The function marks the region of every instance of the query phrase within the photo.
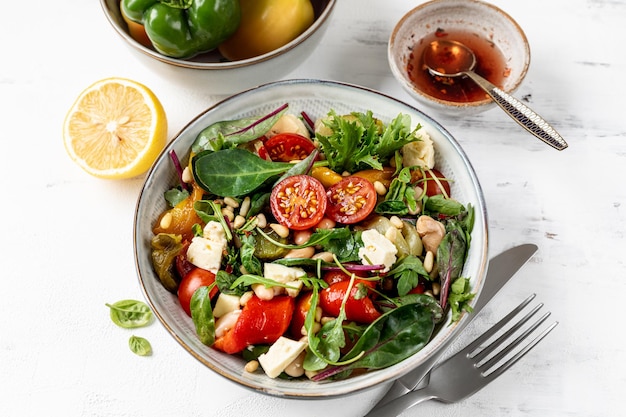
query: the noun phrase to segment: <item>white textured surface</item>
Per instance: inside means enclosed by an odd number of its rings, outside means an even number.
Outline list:
[[[61,0],[36,4],[26,10],[19,1],[6,4],[0,34],[4,40],[0,70],[1,184],[3,199],[2,301],[0,305],[0,417],[52,415],[77,416],[356,416],[367,402],[367,393],[330,402],[283,401],[245,391],[209,372],[181,348],[158,324],[132,332],[117,328],[110,321],[104,303],[126,298],[141,298],[132,256],[132,218],[142,179],[120,182],[99,181],[86,175],[66,157],[60,135],[64,114],[80,91],[97,79],[115,75],[139,80],[152,88],[164,104],[170,123],[170,137],[180,130],[190,119],[220,98],[212,94],[210,83],[166,79],[140,64],[105,21],[97,1]],[[466,119],[434,116],[462,143],[481,179],[489,210],[492,255],[517,243],[532,242],[540,247],[539,253],[485,310],[454,348],[462,346],[531,292],[537,292],[561,325],[535,350],[489,387],[459,404],[424,403],[402,416],[615,416],[623,414],[624,366],[626,352],[621,335],[623,296],[626,292],[625,240],[626,220],[626,133],[621,102],[626,95],[626,56],[616,44],[626,36],[626,2],[622,0],[566,0],[514,2],[493,1],[520,22],[531,43],[532,67],[517,95],[553,124],[571,146],[560,154],[528,135],[497,109]],[[378,1],[342,0],[319,50],[289,77],[325,78],[361,84],[409,101],[392,77],[386,62],[386,40],[395,21],[412,6],[401,0]],[[149,338],[155,354],[148,358],[137,357],[128,351],[127,340],[132,333]]]

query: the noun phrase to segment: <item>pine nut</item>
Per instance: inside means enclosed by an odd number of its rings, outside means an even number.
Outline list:
[[[436,282],[435,281],[432,285],[432,289],[433,295],[437,296],[438,295],[440,294],[441,287],[440,283]]]
[[[382,196],[386,195],[387,191],[387,189],[383,183],[379,181],[375,181],[373,184],[375,190],[378,195]]]
[[[398,229],[394,227],[389,227],[385,233],[385,237],[390,241],[393,243],[395,243],[396,239],[397,239]]]
[[[404,227],[404,223],[399,217],[394,215],[389,218],[391,224],[398,229],[402,229]]]
[[[283,225],[275,223],[271,223],[270,226],[274,232],[283,238],[287,238],[289,235],[289,228]]]
[[[262,229],[266,227],[267,225],[267,221],[266,216],[262,213],[261,213],[256,216],[256,220],[257,226],[258,227]]]
[[[193,176],[188,166],[187,166],[183,169],[182,176],[182,181],[186,183],[192,183],[193,181]]]
[[[259,362],[256,360],[252,360],[248,362],[247,362],[244,368],[246,372],[252,373],[258,370],[259,366]]]
[[[233,198],[231,197],[224,197],[224,204],[225,204],[229,207],[233,208],[234,209],[239,207],[239,202]]]
[[[162,229],[167,229],[171,226],[173,218],[172,214],[170,212],[166,212],[161,219],[159,224]]]
[[[235,216],[233,211],[233,209],[227,206],[221,209],[221,211],[222,215],[230,221],[232,222],[233,221]]]
[[[254,292],[252,291],[246,291],[240,298],[240,304],[242,307],[246,305],[249,300],[251,299],[254,294]]]
[[[249,196],[246,196],[242,202],[241,205],[239,212],[239,215],[243,216],[245,218],[247,215],[251,206],[251,200]]]
[[[427,251],[424,258],[423,265],[425,269],[428,273],[432,272],[432,271],[434,264],[434,255],[432,251]]]
[[[234,220],[233,223],[233,227],[234,229],[238,229],[242,227],[245,223],[246,222],[245,218],[241,215],[237,215]]]

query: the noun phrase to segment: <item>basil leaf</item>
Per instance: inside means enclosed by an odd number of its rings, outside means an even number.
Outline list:
[[[110,317],[113,322],[120,327],[125,328],[134,328],[143,327],[149,325],[153,319],[153,315],[148,305],[140,301],[129,299],[127,300],[122,300],[112,304],[107,303],[105,304],[110,310]]]
[[[215,340],[215,321],[212,310],[210,296],[209,298],[210,291],[215,284],[214,282],[211,286],[203,286],[198,288],[193,294],[190,301],[190,307],[192,319],[195,326],[196,332],[201,342],[206,345],[211,346]]]
[[[129,347],[132,352],[140,356],[149,356],[152,352],[152,348],[150,342],[146,339],[142,337],[134,336],[134,335],[129,338]]]
[[[216,195],[224,197],[228,196],[233,197],[243,196],[256,190],[271,178],[277,177],[292,168],[294,164],[283,162],[274,162],[265,160],[246,150],[236,148],[222,150],[218,152],[207,152],[197,155],[193,160],[193,174],[196,181],[202,188]]]

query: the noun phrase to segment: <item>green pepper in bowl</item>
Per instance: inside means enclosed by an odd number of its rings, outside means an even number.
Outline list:
[[[121,7],[125,15],[131,20],[144,25],[147,34],[156,50],[164,55],[176,58],[188,58],[203,52],[211,51],[235,32],[239,26],[241,14],[238,0],[121,0]]]

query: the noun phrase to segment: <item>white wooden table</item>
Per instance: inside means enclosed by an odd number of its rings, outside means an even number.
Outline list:
[[[0,327],[0,417],[55,415],[72,416],[356,416],[367,396],[359,395],[331,401],[280,400],[241,389],[200,365],[158,324],[137,331],[152,342],[155,354],[147,359],[134,356],[125,345],[130,334],[111,324],[105,302],[142,297],[135,272],[132,250],[132,218],[142,179],[111,183],[91,178],[69,160],[62,145],[61,128],[64,115],[80,91],[96,80],[110,76],[123,76],[146,83],[163,102],[169,119],[171,138],[194,116],[223,97],[212,94],[211,84],[187,85],[168,81],[144,67],[118,38],[104,18],[98,1],[58,0],[27,5],[15,1],[4,4],[1,34],[0,96],[2,224]],[[424,403],[402,415],[407,416],[623,416],[623,397],[626,386],[623,311],[626,288],[626,114],[622,103],[626,95],[626,53],[618,42],[626,39],[626,0],[532,0],[521,2],[493,0],[520,23],[531,42],[532,66],[517,95],[527,97],[532,108],[554,124],[571,146],[559,153],[527,134],[497,109],[464,119],[433,115],[458,139],[470,157],[482,183],[489,210],[491,255],[519,243],[537,243],[539,252],[490,305],[454,346],[461,347],[533,291],[561,323],[543,343],[500,379],[472,397],[458,404]],[[395,22],[418,2],[341,0],[319,49],[288,78],[324,78],[364,85],[411,102],[392,77],[386,62],[386,41]]]

